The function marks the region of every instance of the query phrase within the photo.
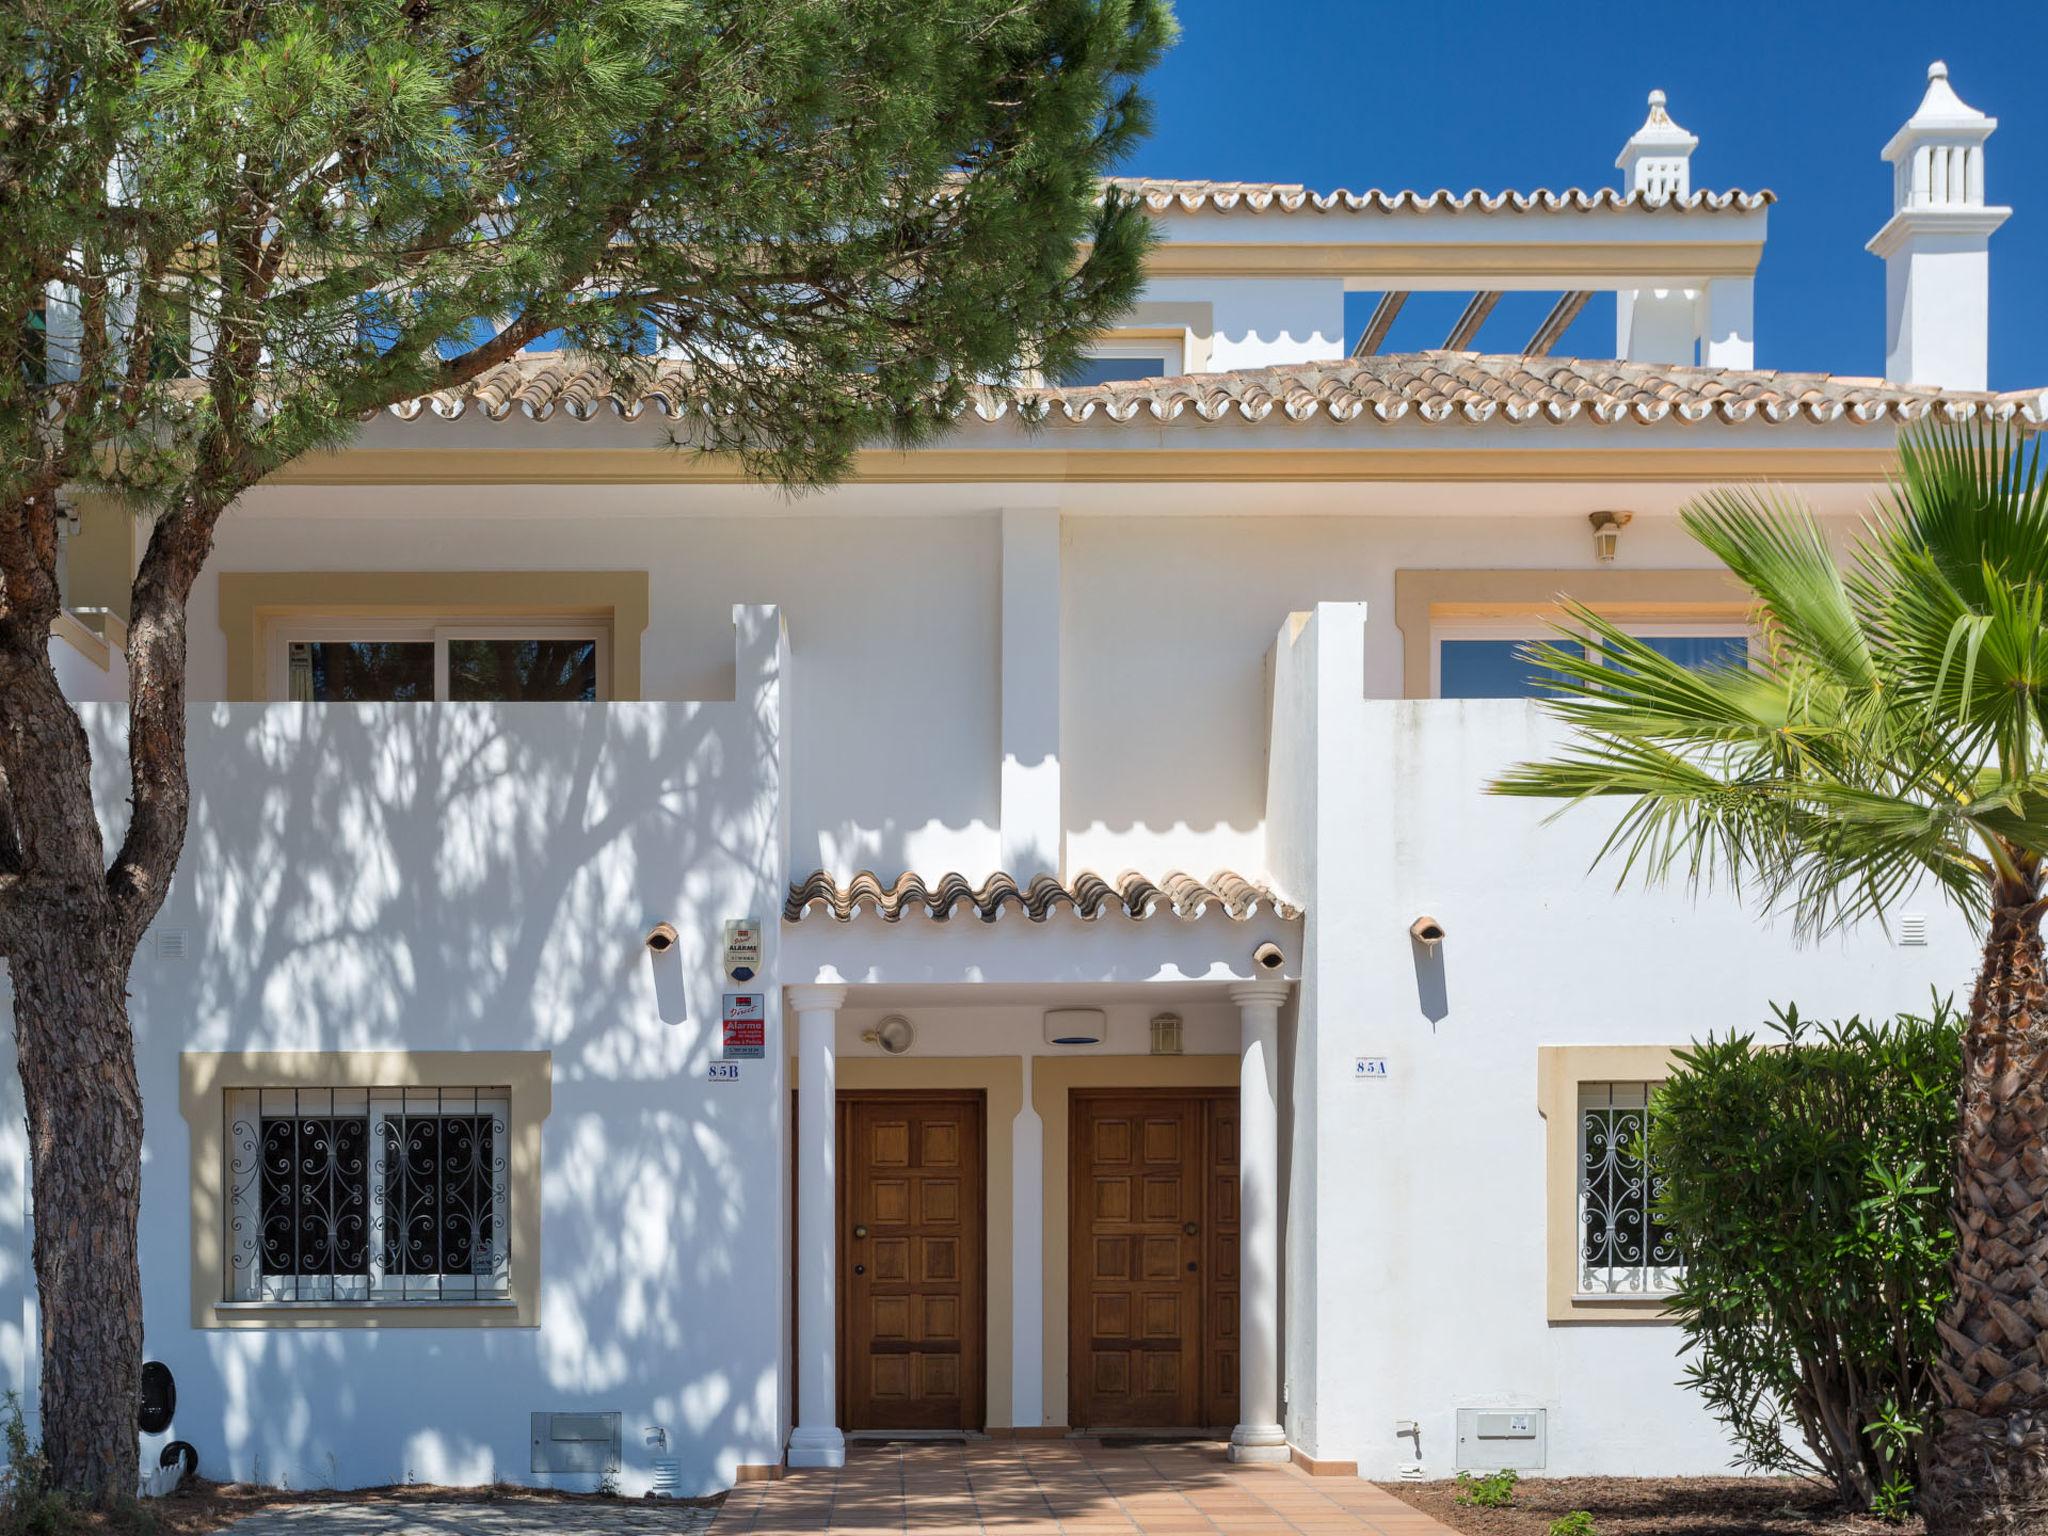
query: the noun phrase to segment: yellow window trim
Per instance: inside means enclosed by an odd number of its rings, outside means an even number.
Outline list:
[[[538,1327],[541,1223],[541,1128],[551,1109],[551,1053],[546,1051],[308,1052],[184,1052],[180,1058],[180,1108],[189,1130],[191,1319],[194,1328],[263,1329],[419,1327]],[[456,1305],[355,1304],[270,1306],[228,1302],[226,1103],[230,1089],[419,1087],[504,1088],[508,1095],[511,1302]]]
[[[1541,1046],[1538,1051],[1538,1107],[1545,1121],[1546,1312],[1550,1323],[1660,1323],[1672,1320],[1663,1299],[1655,1296],[1605,1295],[1592,1298],[1578,1294],[1579,1219],[1578,1110],[1580,1085],[1593,1082],[1655,1083],[1670,1077],[1680,1047],[1664,1045]]]
[[[265,631],[276,620],[333,616],[399,618],[429,615],[458,619],[468,615],[555,617],[607,616],[611,626],[610,699],[634,701],[641,697],[641,639],[649,617],[649,577],[647,571],[298,571],[294,572],[223,572],[219,578],[219,619],[227,646],[226,693],[230,701],[256,702],[265,700]]]
[[[1395,619],[1403,640],[1403,696],[1412,700],[1432,697],[1432,629],[1445,620],[1523,617],[1544,621],[1563,617],[1557,599],[1563,593],[1619,623],[1683,620],[1718,623],[1747,622],[1754,603],[1726,570],[1500,569],[1437,570],[1402,569],[1395,574]]]

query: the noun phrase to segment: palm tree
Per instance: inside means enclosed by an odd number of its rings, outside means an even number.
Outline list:
[[[2048,485],[2039,445],[2018,428],[1920,423],[1902,436],[1896,474],[1840,563],[1811,511],[1763,488],[1722,489],[1685,509],[1685,527],[1753,593],[1760,646],[1750,665],[1691,671],[1579,605],[1567,604],[1570,642],[1531,648],[1530,662],[1558,674],[1550,707],[1573,731],[1553,760],[1516,766],[1491,786],[1496,793],[1572,799],[1620,796],[1626,808],[1601,853],[1628,875],[1730,885],[1767,909],[1790,911],[1809,936],[1884,914],[1929,881],[1983,928],[1984,950],[1964,1043],[1954,1202],[1954,1301],[1940,1323],[1939,1420],[1924,1449],[1921,1507],[1935,1535],[2048,1530],[2048,1055],[2048,986],[2043,974],[2044,857],[2048,857]]]

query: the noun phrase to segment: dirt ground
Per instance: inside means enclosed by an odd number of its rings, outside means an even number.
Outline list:
[[[1484,1509],[1458,1503],[1458,1487],[1451,1482],[1381,1484],[1388,1492],[1468,1536],[1547,1536],[1552,1522],[1578,1509],[1591,1513],[1596,1536],[1836,1536],[1921,1536],[1925,1528],[1917,1518],[1898,1525],[1838,1509],[1829,1490],[1806,1480],[1768,1478],[1528,1478],[1516,1486],[1512,1508]]]
[[[207,1536],[236,1521],[272,1509],[332,1503],[362,1504],[371,1503],[554,1503],[666,1508],[681,1511],[718,1504],[723,1498],[644,1501],[510,1485],[479,1487],[444,1487],[432,1485],[398,1485],[365,1489],[300,1491],[242,1484],[222,1484],[201,1479],[167,1496],[109,1512],[78,1511],[70,1529],[86,1536]]]

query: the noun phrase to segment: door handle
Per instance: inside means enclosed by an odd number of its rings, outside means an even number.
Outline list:
[[[1184,1234],[1190,1237],[1197,1236],[1200,1230],[1199,1225],[1196,1221],[1189,1221],[1183,1224],[1183,1229]]]
[[[856,1225],[853,1230],[852,1236],[857,1239],[865,1239],[868,1235],[868,1228],[864,1225]]]
[[[865,1275],[865,1265],[857,1263],[853,1267],[853,1273],[857,1276]]]

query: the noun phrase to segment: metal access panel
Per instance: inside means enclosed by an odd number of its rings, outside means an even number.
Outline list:
[[[531,1418],[531,1472],[535,1474],[602,1474],[621,1469],[621,1412],[532,1413]]]
[[[1490,1471],[1506,1469],[1539,1470],[1545,1468],[1547,1447],[1546,1410],[1540,1409],[1478,1410],[1458,1409],[1456,1467],[1461,1470]]]

